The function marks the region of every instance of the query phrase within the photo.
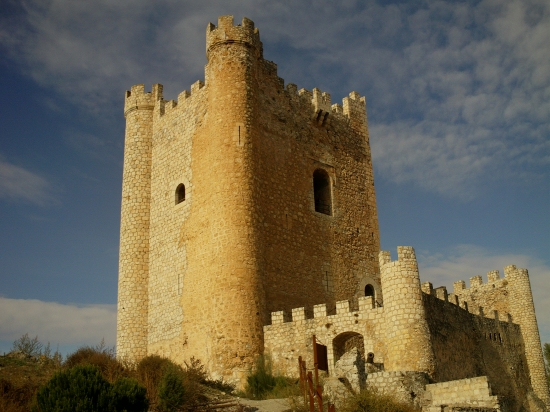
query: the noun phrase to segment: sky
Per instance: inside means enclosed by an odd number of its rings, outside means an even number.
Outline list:
[[[550,5],[547,0],[420,1],[266,1],[87,0],[4,0],[0,1],[0,269],[0,352],[10,350],[13,341],[27,333],[66,353],[82,345],[115,344],[119,227],[124,134],[123,95],[133,84],[163,83],[165,99],[173,99],[197,80],[204,80],[206,26],[221,15],[234,14],[236,24],[245,16],[253,20],[260,31],[265,58],[277,63],[280,78],[310,90],[316,87],[331,94],[334,104],[354,90],[366,96],[382,245],[395,259],[397,245],[414,246],[418,257],[421,280],[452,289],[453,282],[486,273],[510,264],[529,269],[542,342],[550,342]]]

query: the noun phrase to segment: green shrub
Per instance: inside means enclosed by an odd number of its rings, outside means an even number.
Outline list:
[[[149,404],[146,394],[146,389],[142,386],[134,379],[124,377],[117,380],[112,387],[112,393],[114,410],[118,412],[126,411],[129,412],[147,412]]]
[[[65,368],[72,368],[76,366],[87,365],[91,365],[97,367],[100,371],[103,377],[112,383],[121,377],[130,377],[130,372],[126,370],[120,361],[117,360],[115,356],[114,350],[106,347],[102,343],[95,347],[88,346],[79,348],[76,352],[68,356],[64,364]]]
[[[184,378],[182,369],[176,366],[170,366],[165,370],[160,382],[158,390],[158,409],[162,412],[178,411],[185,403],[185,395]]]
[[[149,401],[152,410],[171,410],[168,408],[176,408],[189,407],[203,400],[203,389],[199,383],[206,381],[206,373],[200,361],[192,359],[184,368],[168,359],[155,355],[150,355],[140,361],[137,366],[136,373],[139,382],[146,387]]]
[[[286,389],[295,386],[292,379],[287,378],[283,376],[273,376],[271,359],[267,355],[262,355],[257,358],[254,371],[247,377],[247,383],[245,387],[245,396],[254,399],[265,399],[288,395]]]
[[[104,379],[100,372],[96,367],[90,366],[79,366],[74,368],[59,372],[44,386],[37,392],[37,402],[40,412],[107,412],[112,410],[112,405],[111,386],[108,381]]]
[[[384,395],[379,393],[375,390],[369,389],[364,389],[359,393],[344,400],[342,407],[338,408],[338,412],[414,412],[419,411],[411,405],[405,404],[395,400],[394,398],[389,395]]]
[[[138,364],[136,370],[137,380],[146,388],[147,394],[150,404],[154,407],[158,404],[158,388],[162,378],[164,371],[172,362],[165,358],[155,355],[149,355],[141,360]]]
[[[46,412],[131,412],[146,412],[148,408],[148,402],[145,395],[146,390],[133,379],[121,378],[112,385],[102,376],[101,372],[97,367],[90,365],[82,365],[59,372],[44,386],[37,392],[35,411]]]

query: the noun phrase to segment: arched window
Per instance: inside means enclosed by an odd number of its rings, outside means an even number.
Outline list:
[[[315,211],[321,213],[328,215],[332,215],[331,185],[330,182],[330,178],[328,174],[325,170],[321,169],[317,169],[313,174],[314,201],[315,203]]]
[[[175,196],[175,203],[176,205],[185,201],[185,185],[183,184],[179,184],[176,189]]]
[[[374,289],[372,285],[370,284],[366,284],[364,292],[365,292],[365,296],[370,296],[374,297]]]

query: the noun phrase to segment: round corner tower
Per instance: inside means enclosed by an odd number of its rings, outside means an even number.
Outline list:
[[[534,304],[529,276],[527,269],[522,269],[518,268],[514,265],[510,265],[504,268],[505,277],[508,282],[509,300],[510,313],[514,322],[520,325],[521,329],[521,333],[525,347],[525,354],[532,387],[535,394],[544,402],[547,407],[550,407],[550,400],[549,387],[545,369],[544,362]]]
[[[148,305],[149,226],[151,183],[151,160],[153,125],[153,110],[157,101],[162,99],[162,86],[154,85],[152,93],[145,93],[143,83],[135,86],[126,92],[124,114],[126,121],[121,210],[117,328],[117,357],[135,361],[147,355]]]
[[[389,252],[381,251],[379,255],[382,287],[384,299],[384,311],[387,327],[385,332],[387,349],[387,359],[385,359],[385,371],[406,371],[425,372],[432,376],[434,369],[434,358],[426,316],[422,298],[422,292],[420,283],[418,266],[414,249],[408,246],[398,246],[398,261],[391,261]]]
[[[185,341],[185,351],[202,360],[214,378],[222,377],[233,382],[241,381],[242,377],[253,364],[255,356],[263,351],[263,328],[265,313],[264,295],[260,270],[257,219],[256,185],[254,175],[254,161],[258,139],[255,124],[257,113],[258,65],[262,55],[262,48],[258,31],[251,20],[244,18],[241,25],[233,25],[233,16],[221,16],[216,27],[210,23],[207,27],[207,59],[205,85],[207,96],[207,113],[204,125],[193,139],[192,159],[194,202],[188,221],[184,225],[188,258],[188,266],[181,303],[183,308]]]

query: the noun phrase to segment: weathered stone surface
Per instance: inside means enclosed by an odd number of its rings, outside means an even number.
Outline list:
[[[312,334],[327,348],[329,376],[343,375],[354,389],[361,388],[364,372],[372,385],[389,388],[404,399],[419,403],[422,378],[442,383],[486,376],[495,396],[513,409],[535,410],[550,401],[528,272],[508,265],[502,279],[498,271],[489,271],[487,284],[480,276],[471,276],[469,289],[464,281],[455,281],[453,293],[421,280],[413,247],[398,247],[398,260],[392,261],[389,252],[381,252],[365,98],[353,91],[339,104],[332,104],[330,95],[317,89],[305,90],[278,77],[276,64],[265,59],[258,29],[247,17],[235,26],[232,16],[221,16],[217,26],[207,25],[205,78],[179,94],[177,101],[165,101],[161,84],[146,93],[143,85],[134,85],[125,97],[126,130],[122,196],[117,340],[117,357],[137,360],[151,353],[166,356],[180,363],[192,357],[202,359],[211,377],[242,383],[259,353],[271,353],[276,371],[296,376],[299,355],[313,366]],[[347,363],[361,359],[367,361],[363,372],[345,373]]]
[[[126,94],[125,107],[127,129],[123,192],[119,291],[118,356],[138,359],[148,353],[158,353],[182,362],[192,356],[202,359],[212,376],[238,382],[253,364],[254,357],[263,351],[263,326],[269,322],[270,312],[326,303],[333,309],[336,301],[357,297],[368,283],[381,299],[378,263],[379,237],[365,99],[354,91],[339,104],[331,105],[331,96],[319,90],[301,90],[277,77],[277,66],[264,58],[258,30],[248,18],[236,26],[231,16],[221,16],[217,26],[207,25],[207,62],[204,83],[199,81],[180,94],[177,101],[165,101],[159,84],[148,94],[140,84]],[[177,191],[185,185],[185,200],[177,204]]]

